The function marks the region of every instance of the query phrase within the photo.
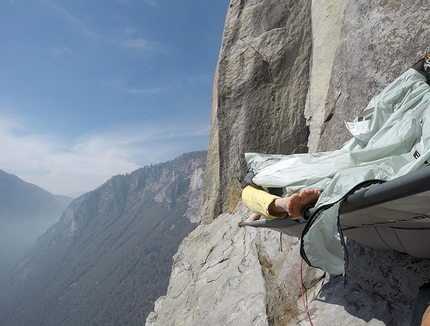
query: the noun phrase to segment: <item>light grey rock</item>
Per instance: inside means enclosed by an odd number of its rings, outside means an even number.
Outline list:
[[[209,223],[219,214],[227,211],[232,212],[240,197],[241,181],[246,173],[246,165],[242,153],[251,151],[285,153],[307,151],[308,127],[303,113],[306,104],[311,46],[311,1],[281,2],[274,0],[260,1],[256,0],[240,1],[232,0],[229,6],[214,84],[210,139],[206,174],[202,222]]]
[[[329,91],[327,95],[325,109],[325,121],[321,130],[322,136],[318,146],[318,150],[331,150],[340,146],[349,136],[344,127],[344,121],[349,121],[358,115],[372,97],[383,89],[392,80],[416,62],[430,44],[428,25],[430,14],[430,1],[411,1],[389,0],[378,2],[371,2],[364,0],[356,1],[349,1],[346,7],[341,30],[341,41],[337,49],[336,57],[331,76]]]
[[[188,199],[189,198],[193,198],[195,199],[188,202],[188,208],[185,214],[185,216],[189,219],[191,223],[198,223],[200,220],[200,212],[202,204],[202,194],[204,179],[204,175],[205,173],[203,168],[199,167],[193,167],[194,171],[190,179],[190,184],[189,189],[186,195]]]
[[[282,249],[279,233],[269,230],[237,227],[237,223],[250,213],[241,203],[236,214],[221,214],[212,224],[199,226],[182,243],[174,259],[173,267],[167,294],[156,302],[154,312],[148,315],[146,326],[167,325],[275,325],[286,325],[302,313],[303,308],[300,301],[299,270],[300,258],[298,252],[299,239],[283,236],[282,241]],[[305,284],[309,285],[317,283],[322,277],[322,273],[305,266]]]
[[[336,51],[342,41],[341,36],[341,32],[342,22],[344,18],[344,10],[349,1],[327,0],[322,1],[314,0],[312,3],[312,8],[311,12],[312,18],[312,47],[310,75],[309,77],[310,83],[307,98],[305,113],[310,129],[308,142],[309,152],[315,152],[317,148],[321,135],[321,127],[324,121],[324,116],[327,93],[330,85],[331,74],[336,58]]]
[[[221,215],[211,224],[201,225],[184,240],[175,256],[167,294],[156,302],[154,312],[148,315],[146,326],[176,325],[232,325],[236,326],[255,325],[309,325],[300,289],[301,281],[306,292],[305,302],[313,323],[320,326],[346,325],[399,326],[408,324],[411,300],[416,295],[418,287],[425,278],[405,277],[417,275],[412,269],[428,272],[430,266],[427,262],[402,255],[403,261],[398,260],[396,265],[391,265],[381,269],[375,261],[398,255],[392,252],[376,251],[370,248],[364,248],[356,243],[348,244],[352,260],[347,276],[348,283],[344,284],[342,276],[325,276],[322,271],[309,267],[303,262],[302,282],[300,274],[299,240],[270,230],[250,228],[238,228],[236,223],[248,216],[249,212],[241,203],[234,214],[225,213]],[[367,265],[357,260],[356,250],[366,250]],[[390,278],[396,278],[403,275],[403,279],[397,281],[397,287],[392,288]]]

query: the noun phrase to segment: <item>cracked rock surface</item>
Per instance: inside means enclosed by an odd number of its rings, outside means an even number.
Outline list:
[[[200,226],[184,240],[175,256],[167,295],[157,300],[154,312],[149,315],[146,325],[264,325],[286,325],[301,314],[302,309],[299,305],[299,273],[298,238],[282,237],[282,252],[279,234],[273,231],[248,228],[238,228],[237,223],[250,212],[240,204],[235,214],[221,214],[212,224]],[[309,284],[322,277],[320,272],[317,278],[314,270],[305,267],[306,273],[305,284]]]

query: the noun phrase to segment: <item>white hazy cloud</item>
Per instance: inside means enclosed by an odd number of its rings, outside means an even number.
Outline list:
[[[72,54],[72,51],[67,47],[64,47],[60,48],[53,48],[52,51],[52,57],[56,59],[62,55],[67,54]]]
[[[138,51],[146,55],[150,55],[155,53],[160,54],[165,54],[169,51],[166,50],[167,47],[157,42],[151,41],[141,37],[132,37],[132,35],[140,33],[137,29],[132,27],[121,27],[122,34],[118,35],[109,30],[99,27],[90,21],[86,21],[78,15],[70,12],[63,6],[52,0],[40,0],[40,1],[54,10],[61,17],[80,33],[85,36],[93,42],[101,42],[108,45],[113,45],[121,47],[124,49]],[[155,6],[157,1],[146,0],[144,3],[150,6]],[[118,2],[127,4],[129,0],[115,0]],[[53,56],[55,57],[62,53],[53,51]]]
[[[109,79],[111,80],[101,82],[101,85],[110,89],[116,92],[140,95],[147,94],[158,94],[163,92],[164,90],[160,87],[154,86],[146,88],[138,88],[129,86],[128,83],[123,80],[119,79]]]
[[[100,132],[93,132],[83,135],[69,144],[62,142],[51,135],[37,134],[26,128],[15,119],[0,119],[0,146],[2,154],[0,158],[0,169],[13,174],[28,182],[33,183],[55,194],[61,194],[68,195],[90,191],[98,187],[114,175],[128,173],[148,164],[162,162],[172,158],[192,149],[187,148],[180,144],[189,142],[194,137],[207,136],[208,127],[193,128],[173,124],[169,124],[162,128],[153,124],[147,124],[140,126],[124,126]]]
[[[167,50],[161,44],[156,42],[150,41],[144,38],[128,38],[121,41],[121,46],[127,49],[131,49],[139,51],[146,54],[154,54],[152,53],[166,54]]]
[[[140,0],[144,3],[151,6],[155,6],[157,4],[155,0]],[[119,3],[126,4],[130,3],[130,1],[128,0],[114,0]]]
[[[152,47],[149,41],[146,40],[142,38],[137,38],[139,39],[132,39],[124,40],[122,43],[123,46],[129,48],[137,48],[145,50],[150,50]]]

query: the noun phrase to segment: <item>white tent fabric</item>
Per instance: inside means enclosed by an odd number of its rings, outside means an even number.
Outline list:
[[[252,179],[253,183],[264,188],[283,188],[286,196],[305,188],[311,188],[323,190],[316,207],[337,203],[319,215],[302,239],[304,251],[311,264],[333,274],[344,274],[344,255],[341,236],[338,225],[338,206],[337,201],[356,185],[366,180],[391,180],[428,165],[430,160],[430,88],[424,76],[410,68],[371,100],[361,116],[346,124],[353,138],[337,150],[329,152],[283,155],[246,153],[245,158],[249,168],[255,175]]]

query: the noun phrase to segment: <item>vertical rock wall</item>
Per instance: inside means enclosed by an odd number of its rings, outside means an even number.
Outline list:
[[[370,2],[363,0],[283,1],[232,0],[229,6],[214,84],[210,139],[202,216],[202,222],[209,222],[222,212],[232,211],[240,198],[241,182],[246,172],[243,152],[286,153],[335,149],[349,138],[343,122],[352,120],[366,105],[372,96],[381,90],[395,77],[414,63],[430,43],[426,29],[430,11],[430,3],[423,0],[416,0],[406,3],[399,0],[389,0]]]
[[[229,6],[214,85],[211,124],[212,124],[206,175],[204,205],[202,222],[209,222],[220,213],[233,210],[240,198],[241,181],[246,173],[246,166],[243,156],[244,152],[254,151],[272,153],[282,153],[303,152],[307,150],[308,129],[304,115],[309,79],[309,68],[311,57],[311,0],[294,1],[260,0],[232,0]]]

